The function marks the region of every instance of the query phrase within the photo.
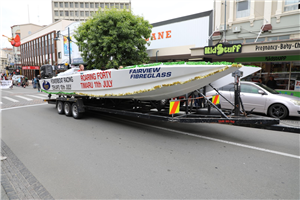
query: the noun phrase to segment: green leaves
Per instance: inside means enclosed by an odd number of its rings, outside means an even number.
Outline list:
[[[150,37],[152,26],[149,22],[143,19],[143,17],[133,15],[132,13],[125,10],[119,11],[115,9],[107,9],[103,12],[99,11],[94,14],[92,18],[79,26],[74,36],[81,47],[83,60],[88,64],[87,68],[95,68],[99,69],[106,68],[117,68],[122,65],[123,66],[135,65],[149,62],[149,58],[146,52],[146,46],[148,42],[144,39]],[[110,60],[112,56],[113,60]]]

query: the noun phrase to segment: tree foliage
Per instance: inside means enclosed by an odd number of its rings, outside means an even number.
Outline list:
[[[130,11],[123,10],[119,11],[115,9],[106,9],[104,12],[98,11],[88,20],[80,25],[76,31],[74,36],[79,44],[83,59],[87,64],[88,69],[94,68],[98,69],[107,68],[116,68],[120,66],[125,66],[149,62],[149,58],[146,52],[146,45],[151,45],[144,39],[150,37],[152,26],[149,22],[142,17],[133,15]]]

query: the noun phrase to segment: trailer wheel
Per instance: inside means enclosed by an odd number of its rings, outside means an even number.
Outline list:
[[[58,101],[57,106],[58,115],[59,114],[64,114],[63,102],[62,101]]]
[[[65,102],[64,105],[64,112],[66,116],[71,116],[72,115],[71,108],[71,104],[69,102]]]
[[[72,106],[72,114],[74,119],[78,119],[82,117],[82,113],[79,113],[78,106],[76,103],[73,103]]]

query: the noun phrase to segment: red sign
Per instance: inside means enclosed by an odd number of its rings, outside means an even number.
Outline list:
[[[22,68],[23,70],[28,69],[26,70],[30,69],[39,70],[39,66],[23,66]]]

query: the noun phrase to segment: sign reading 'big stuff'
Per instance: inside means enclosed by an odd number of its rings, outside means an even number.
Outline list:
[[[214,54],[218,56],[222,56],[224,54],[241,53],[242,49],[242,44],[227,44],[225,45],[221,43],[214,46],[205,46],[204,49],[204,54],[207,55],[212,55]]]

